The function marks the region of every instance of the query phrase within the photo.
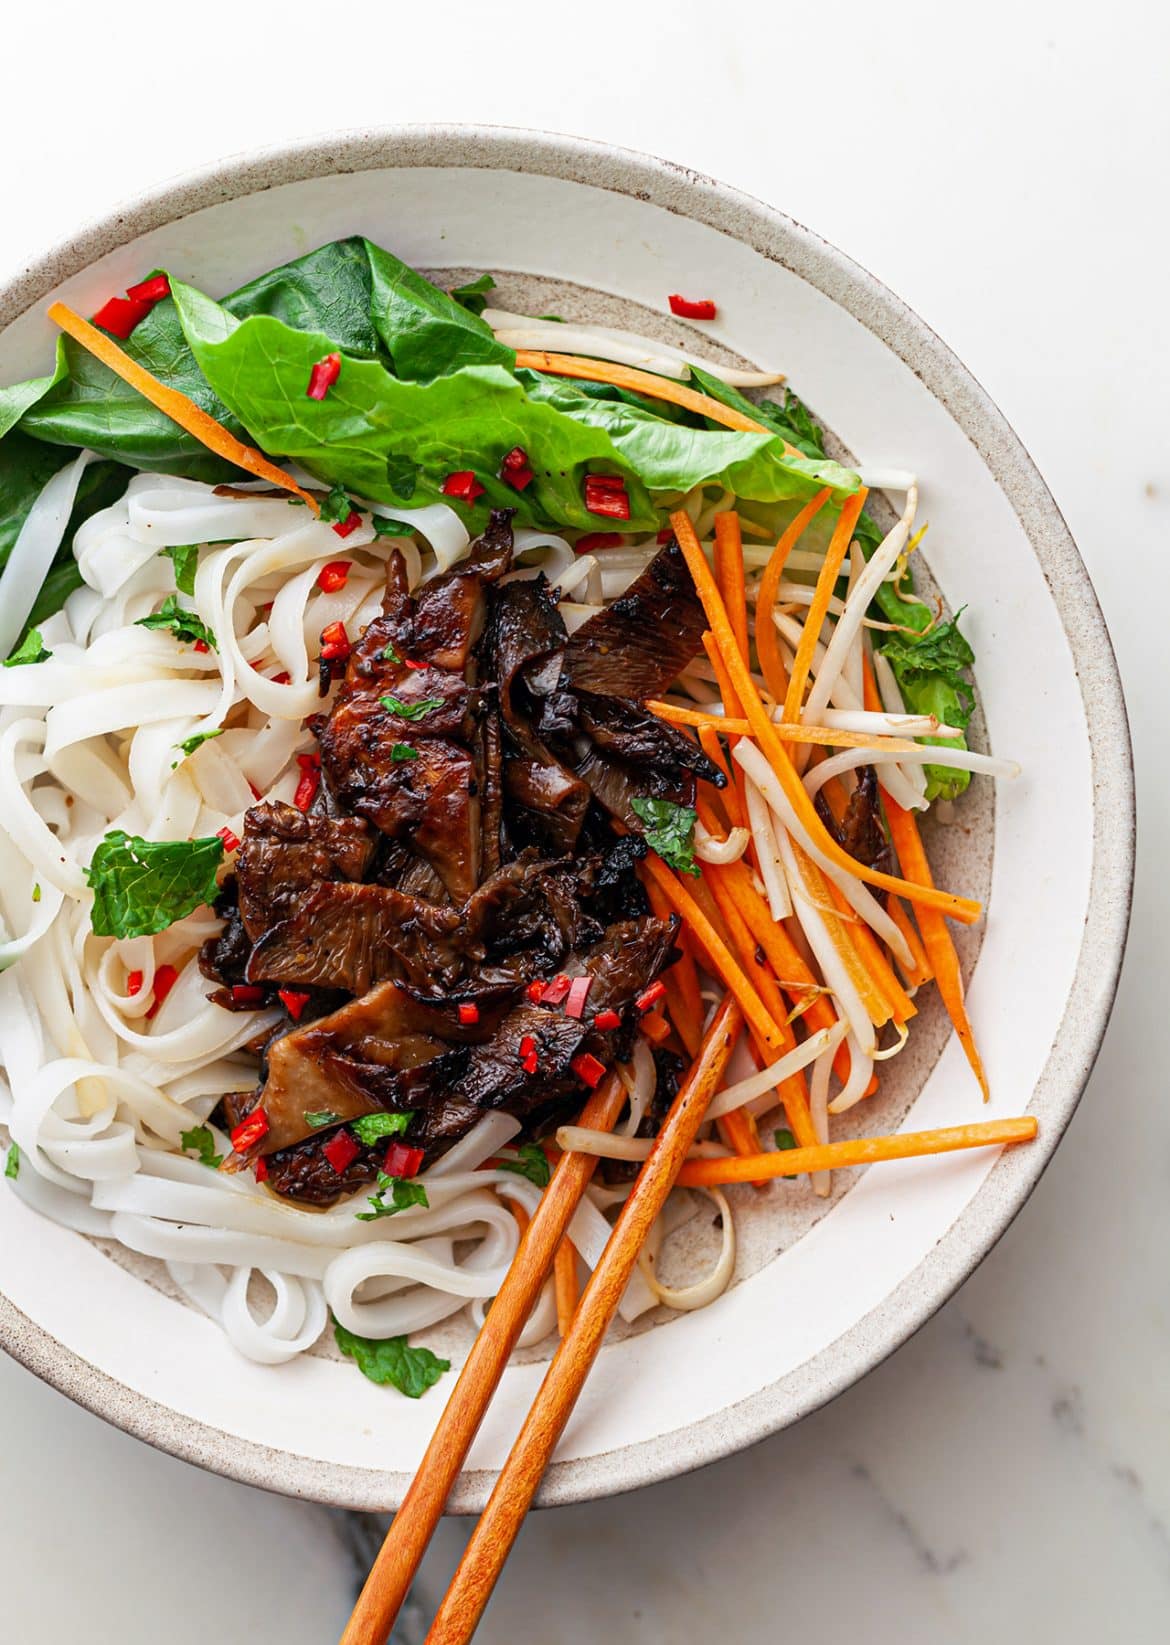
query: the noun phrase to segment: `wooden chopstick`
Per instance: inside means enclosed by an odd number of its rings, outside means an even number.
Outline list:
[[[643,1167],[588,1284],[569,1331],[560,1344],[427,1635],[427,1645],[465,1645],[475,1631],[555,1447],[570,1416],[630,1278],[640,1250],[669,1193],[725,1068],[743,1020],[739,1005],[729,996],[721,1005],[659,1135],[656,1146]]]
[[[460,1470],[505,1367],[597,1163],[581,1154],[566,1154],[561,1156],[548,1185],[522,1236],[518,1250],[471,1349],[406,1496],[391,1525],[341,1639],[341,1645],[383,1645],[409,1589]],[[627,1094],[616,1073],[605,1080],[585,1104],[581,1121],[609,1131],[616,1123]]]

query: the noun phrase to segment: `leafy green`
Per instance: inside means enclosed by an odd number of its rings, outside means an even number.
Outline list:
[[[355,1213],[356,1220],[369,1221],[392,1215],[416,1205],[427,1207],[429,1202],[425,1186],[421,1182],[394,1177],[380,1170],[376,1179],[376,1193],[367,1198],[372,1210]],[[388,1193],[391,1199],[385,1199]]]
[[[208,731],[194,734],[175,745],[186,755],[190,755],[202,744],[223,734],[223,728],[218,728]]]
[[[412,703],[405,702],[394,694],[386,694],[380,698],[381,706],[397,717],[408,722],[416,722],[426,717],[436,708],[442,706],[442,698],[425,698]]]
[[[341,1352],[354,1360],[361,1372],[370,1380],[381,1385],[392,1385],[407,1397],[418,1399],[450,1368],[450,1361],[436,1357],[429,1349],[412,1347],[405,1336],[380,1340],[367,1339],[352,1333],[335,1320],[334,1337]]]
[[[380,1139],[404,1134],[413,1116],[412,1111],[393,1113],[373,1113],[361,1116],[351,1122],[351,1128],[365,1146],[372,1146]]]
[[[389,453],[386,459],[385,470],[387,483],[399,499],[406,501],[414,497],[418,481],[418,464],[409,456],[399,453]]]
[[[31,898],[34,904],[40,903],[42,899],[42,889],[39,882],[35,882],[32,889]]]
[[[538,1144],[531,1142],[519,1144],[517,1159],[502,1158],[498,1160],[499,1169],[523,1176],[543,1190],[549,1184],[551,1174],[547,1156]]]
[[[797,1147],[796,1139],[792,1131],[787,1128],[778,1128],[773,1132],[775,1145],[778,1151],[788,1151]],[[797,1180],[796,1174],[783,1176],[782,1180]]]
[[[330,1110],[323,1110],[319,1111],[304,1111],[302,1116],[305,1123],[312,1129],[320,1129],[338,1123],[341,1117],[335,1112]]]
[[[200,907],[213,901],[218,892],[216,873],[224,854],[224,841],[217,836],[186,841],[151,841],[116,830],[107,833],[95,850],[85,878],[95,894],[91,924],[96,935],[130,937],[156,934]]]
[[[21,1155],[17,1144],[12,1142],[7,1152],[4,1174],[7,1179],[15,1181],[19,1175],[21,1160]]]
[[[41,663],[51,658],[52,652],[46,649],[39,629],[34,628],[27,632],[17,649],[2,664],[7,668]]]
[[[452,289],[449,294],[454,301],[474,315],[481,316],[487,305],[486,294],[495,288],[496,283],[490,274],[484,273],[458,287]]]
[[[398,377],[423,382],[467,365],[514,365],[515,352],[497,342],[490,328],[474,313],[437,288],[393,254],[364,241],[372,277],[372,307],[374,323]]]
[[[789,389],[783,388],[783,403],[766,399],[755,403],[711,372],[691,363],[690,368],[695,385],[711,398],[760,422],[794,446],[809,459],[826,459],[823,433],[800,398]]]
[[[416,534],[416,528],[408,523],[379,515],[373,513],[371,520],[376,537],[408,537]]]
[[[173,561],[176,587],[179,592],[189,596],[194,596],[199,549],[197,545],[177,545],[164,548],[162,552]]]
[[[404,763],[418,759],[419,755],[418,751],[410,745],[396,742],[390,748],[390,759],[392,763]]]
[[[201,641],[212,649],[216,649],[214,634],[196,613],[180,606],[176,595],[168,595],[158,612],[137,620],[136,626],[143,626],[152,630],[170,630],[178,640],[192,643]]]
[[[201,1164],[217,1170],[222,1163],[224,1157],[216,1152],[215,1139],[210,1127],[205,1124],[181,1133],[180,1144],[183,1151],[196,1153]]]
[[[696,815],[694,808],[647,796],[634,796],[631,801],[634,812],[646,825],[645,836],[647,844],[670,866],[696,878],[701,871],[694,861],[694,834]]]
[[[320,505],[319,519],[327,523],[344,523],[354,509],[354,504],[343,486],[333,486]]]

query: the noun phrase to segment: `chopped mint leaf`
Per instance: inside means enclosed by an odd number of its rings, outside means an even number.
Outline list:
[[[413,1116],[413,1112],[384,1113],[384,1112],[363,1115],[351,1122],[351,1128],[364,1146],[374,1146],[381,1138],[397,1136],[404,1134]]]
[[[779,1151],[788,1151],[797,1147],[797,1143],[793,1132],[787,1128],[779,1128],[774,1131],[774,1139],[776,1147]],[[797,1180],[796,1174],[783,1176],[782,1180]]]
[[[391,536],[413,536],[417,529],[412,525],[402,521],[373,514],[371,519],[376,537]]]
[[[156,934],[200,907],[213,901],[219,892],[215,874],[223,858],[224,841],[217,836],[186,841],[151,841],[116,830],[107,833],[95,850],[85,878],[95,894],[91,920],[95,935],[130,937]]]
[[[21,1160],[20,1150],[15,1142],[12,1142],[7,1152],[4,1174],[7,1180],[16,1181],[19,1175]]]
[[[342,1353],[353,1359],[364,1376],[380,1385],[392,1385],[407,1397],[418,1399],[450,1368],[450,1361],[439,1358],[428,1349],[411,1347],[406,1336],[377,1340],[365,1338],[350,1332],[335,1320],[334,1325],[335,1340]]]
[[[173,561],[176,586],[178,591],[192,597],[195,591],[195,577],[198,565],[199,550],[197,545],[177,545],[164,548],[161,552]]]
[[[645,796],[634,796],[631,801],[634,812],[646,825],[645,836],[647,843],[668,865],[689,875],[699,877],[700,871],[694,860],[694,833],[697,812],[691,807],[679,805],[669,801]]]
[[[434,709],[442,706],[442,698],[426,698],[414,703],[406,703],[392,693],[380,697],[381,705],[400,719],[410,722],[418,721],[430,714]]]
[[[339,1123],[341,1117],[336,1112],[329,1110],[303,1111],[304,1122],[312,1129],[319,1129]]]
[[[210,1127],[205,1124],[181,1133],[180,1144],[183,1151],[197,1154],[201,1164],[217,1170],[222,1163],[223,1156],[216,1152],[215,1139]]]
[[[498,1168],[525,1177],[541,1189],[547,1187],[551,1176],[550,1166],[543,1150],[538,1144],[531,1142],[519,1144],[518,1153],[519,1157],[515,1159],[500,1158]]]
[[[377,1192],[367,1198],[372,1210],[355,1213],[357,1220],[370,1221],[391,1215],[416,1205],[428,1208],[429,1202],[425,1186],[420,1181],[397,1178],[379,1170],[376,1180]],[[385,1199],[388,1193],[391,1199]]]
[[[52,657],[52,652],[46,649],[39,629],[34,628],[27,633],[18,648],[3,662],[5,668],[42,663]]]
[[[344,523],[354,509],[354,505],[343,485],[334,485],[320,505],[319,519],[324,523]]]
[[[217,728],[210,731],[195,734],[174,745],[186,755],[190,755],[205,742],[222,735],[224,728]]]
[[[394,743],[390,749],[390,758],[392,763],[402,763],[418,759],[419,755],[417,750],[407,744],[401,743]]]
[[[36,882],[33,886],[32,891],[32,902],[39,903],[42,898],[42,889],[40,883]]]
[[[170,630],[178,640],[190,643],[202,642],[213,650],[217,649],[214,634],[197,614],[180,606],[175,595],[169,595],[158,611],[136,622],[136,626],[143,626],[152,630]]]

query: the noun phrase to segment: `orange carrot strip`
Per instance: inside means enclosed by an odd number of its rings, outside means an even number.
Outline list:
[[[942,916],[934,909],[919,905],[917,913],[923,944],[941,996],[985,1099],[989,1101],[989,1086],[964,1002],[964,989],[956,948]],[[901,869],[908,879],[924,885],[933,884],[928,862],[913,813],[903,810],[884,792],[882,797],[891,836]]]
[[[740,717],[743,713],[737,693],[732,684],[726,664],[712,633],[708,631],[703,634],[703,645],[716,676],[716,680],[724,706],[724,720]]]
[[[562,1338],[567,1334],[577,1307],[580,1295],[580,1286],[576,1251],[570,1239],[565,1235],[558,1246],[554,1260],[554,1287],[558,1333]]]
[[[675,940],[680,951],[679,960],[663,974],[670,1016],[676,1031],[691,1057],[697,1056],[702,1037],[704,1010],[696,967],[688,934],[683,927]],[[674,911],[655,881],[644,875],[643,882],[653,912],[657,918],[666,920]]]
[[[780,652],[773,614],[778,588],[789,553],[812,519],[831,495],[831,488],[824,488],[798,514],[779,539],[762,577],[757,595],[755,632],[756,646],[761,672],[776,703],[783,704],[786,699],[789,682]]]
[[[916,988],[931,980],[933,974],[922,940],[901,899],[891,896],[887,900],[887,909],[911,951],[914,962],[914,972],[907,974],[898,960],[899,968],[903,969],[908,987]]]
[[[861,1166],[879,1162],[934,1155],[978,1147],[1000,1147],[1034,1140],[1039,1128],[1034,1116],[1023,1116],[1019,1118],[875,1137],[849,1139],[817,1146],[765,1153],[754,1159],[738,1158],[691,1159],[684,1163],[676,1180],[678,1186],[699,1187]]]
[[[914,740],[866,732],[857,732],[790,722],[774,723],[775,734],[784,742],[833,747],[857,747],[907,753],[920,747]],[[706,728],[722,731],[729,735],[748,735],[751,731],[750,721],[743,718],[733,718],[692,709],[650,698],[644,706],[657,717],[670,723],[699,730]]]
[[[660,1045],[670,1038],[672,1030],[671,1025],[661,1012],[654,1011],[644,1014],[639,1018],[638,1027],[643,1036],[653,1044]]]
[[[803,827],[820,852],[841,869],[874,886],[899,894],[918,904],[932,907],[966,923],[973,923],[981,914],[979,902],[884,874],[851,858],[826,830],[793,767],[737,649],[728,618],[688,516],[679,510],[670,518],[736,692],[740,694],[755,737]]]
[[[55,302],[48,310],[47,317],[184,430],[225,460],[296,495],[316,514],[320,507],[316,498],[302,488],[285,470],[274,464],[256,448],[244,444],[186,395],[164,384],[134,360],[110,338],[63,303]]]
[[[730,510],[716,514],[714,521],[715,538],[714,567],[716,580],[744,662],[750,665],[746,595],[746,586],[741,533],[738,515]]]
[[[570,376],[584,380],[601,382],[643,393],[695,412],[725,427],[746,432],[771,432],[764,425],[708,396],[686,387],[675,381],[641,370],[585,357],[533,350],[518,350],[516,356],[517,367],[555,375]],[[784,440],[786,455],[803,456],[796,448]]]
[[[916,1007],[899,982],[872,930],[864,920],[859,919],[847,927],[860,963],[876,988],[884,997],[887,1009],[886,1021],[891,1017],[896,1021],[903,1022],[916,1013]],[[825,883],[834,904],[841,913],[851,916],[853,912],[840,890],[830,881]]]
[[[783,719],[792,722],[799,721],[804,693],[818,641],[841,567],[867,494],[863,486],[843,507],[829,544],[816,584],[813,598],[803,626],[784,703]]]

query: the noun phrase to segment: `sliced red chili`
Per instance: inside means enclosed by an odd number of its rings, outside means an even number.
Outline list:
[[[101,328],[123,340],[127,339],[155,305],[149,301],[124,297],[115,297],[106,302],[93,317],[93,322]]]
[[[558,974],[543,987],[541,998],[541,1003],[554,1006],[562,1004],[570,992],[571,981],[565,974]]]
[[[340,560],[324,565],[316,578],[318,589],[327,593],[337,592],[345,586],[352,564],[349,560]]]
[[[141,991],[144,980],[144,973],[140,970],[130,971],[127,977],[127,994],[132,997],[137,995]]]
[[[261,801],[264,797],[262,792],[255,784],[248,780],[248,785],[255,801]]]
[[[615,533],[598,532],[584,534],[575,544],[575,553],[589,553],[609,548],[623,546],[626,540],[623,534]]]
[[[716,303],[711,299],[689,300],[678,294],[670,294],[668,300],[671,312],[677,316],[692,319],[712,320],[716,317]]]
[[[360,511],[352,509],[344,520],[334,523],[332,527],[334,533],[343,538],[347,537],[362,524]]]
[[[151,1019],[156,1015],[172,989],[179,975],[177,968],[171,965],[163,964],[156,969],[153,987],[153,1001],[146,1013],[146,1018]]]
[[[293,802],[297,809],[303,812],[307,812],[318,792],[321,780],[319,757],[301,754],[296,757],[302,773],[295,792]]]
[[[328,660],[349,658],[352,648],[344,625],[340,620],[327,625],[321,634],[321,657]]]
[[[461,1025],[473,1025],[479,1022],[480,1014],[478,1006],[473,1003],[461,1003],[458,1007],[458,1019]]]
[[[537,1004],[542,1002],[545,987],[545,983],[542,979],[536,978],[528,984],[525,991],[530,1001]]]
[[[529,1075],[533,1075],[538,1072],[539,1064],[538,1055],[535,1051],[523,1059],[522,1064],[523,1071]]]
[[[582,1018],[588,994],[593,982],[592,976],[581,976],[572,980],[566,999],[564,1009],[566,1017],[577,1019]]]
[[[236,1152],[243,1153],[263,1139],[269,1129],[269,1119],[263,1107],[257,1105],[229,1134],[231,1143]]]
[[[196,639],[193,643],[193,648],[195,652],[202,654],[208,654],[210,651],[210,646],[208,642],[202,639]]]
[[[261,985],[244,983],[232,985],[230,994],[233,1005],[245,1007],[252,1007],[264,1004],[265,990]]]
[[[307,397],[319,401],[324,400],[329,390],[338,379],[341,369],[341,357],[339,353],[330,353],[315,363],[312,367],[306,393]]]
[[[240,845],[240,838],[226,825],[215,832],[217,836],[223,841],[226,852],[231,853],[237,851]]]
[[[602,1031],[611,1031],[621,1026],[621,1019],[619,1014],[611,1008],[606,1008],[594,1016],[593,1026]]]
[[[520,1039],[519,1050],[519,1055],[523,1058],[530,1056],[536,1052],[537,1048],[537,1043],[533,1035],[525,1035]]]
[[[470,505],[483,493],[485,488],[477,479],[474,471],[455,471],[447,476],[442,483],[441,489],[444,494],[453,497]]]
[[[322,1153],[337,1174],[341,1175],[360,1154],[360,1146],[350,1131],[341,1129],[328,1138],[322,1146]]]
[[[390,1144],[383,1165],[383,1169],[387,1175],[401,1179],[406,1179],[415,1177],[424,1162],[424,1149],[401,1142],[395,1141]]]
[[[254,1175],[256,1183],[261,1184],[267,1180],[269,1173],[269,1166],[266,1158],[260,1156],[255,1160],[254,1169]]]
[[[523,447],[517,446],[505,456],[501,465],[500,477],[515,490],[522,491],[533,481],[534,473],[527,452]]]
[[[131,301],[146,302],[152,306],[170,294],[169,279],[165,274],[161,274],[127,288],[126,295]]]
[[[628,520],[631,514],[630,502],[623,479],[619,476],[587,475],[584,485],[585,508],[591,513],[617,519]]]
[[[605,1066],[598,1059],[588,1052],[582,1052],[571,1061],[570,1067],[580,1080],[591,1089],[595,1089],[605,1075]]]
[[[651,1009],[657,1002],[665,997],[666,991],[665,983],[660,979],[652,983],[635,998],[635,1006],[641,1012],[645,1012]]]
[[[299,1021],[311,997],[310,992],[283,988],[277,990],[279,998],[294,1021]]]

